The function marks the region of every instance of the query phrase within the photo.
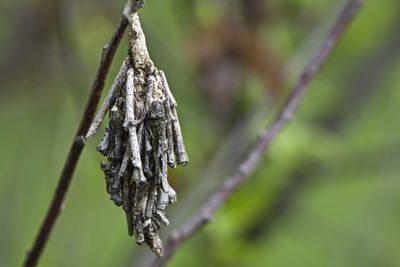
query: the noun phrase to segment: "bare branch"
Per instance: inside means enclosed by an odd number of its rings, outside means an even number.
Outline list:
[[[339,41],[345,31],[356,14],[363,4],[363,0],[349,0],[346,4],[321,47],[317,52],[315,56],[309,63],[304,70],[289,96],[269,128],[265,129],[254,148],[250,152],[248,156],[240,165],[236,172],[231,176],[226,179],[224,184],[210,197],[199,211],[180,228],[173,233],[165,247],[164,256],[155,260],[150,266],[155,267],[160,267],[164,266],[182,244],[184,242],[199,231],[209,222],[217,210],[238,187],[244,183],[255,170],[259,164],[264,154],[272,141],[293,116],[297,110],[308,88],[310,83],[315,77]]]
[[[25,267],[31,267],[36,266],[50,235],[51,231],[55,224],[57,218],[60,213],[62,204],[67,192],[82,151],[85,145],[85,138],[95,114],[110,66],[123,35],[128,25],[128,21],[124,13],[121,17],[119,24],[108,44],[104,47],[99,67],[95,78],[92,84],[91,91],[84,113],[81,119],[79,127],[74,138],[71,146],[54,194],[46,215],[32,247],[27,256],[23,265]],[[143,5],[143,0],[130,0],[126,5],[125,10],[139,10]]]

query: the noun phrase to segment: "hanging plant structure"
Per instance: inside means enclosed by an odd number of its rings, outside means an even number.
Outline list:
[[[123,63],[117,75],[105,100],[89,130],[86,139],[91,138],[96,134],[105,115],[109,113],[109,122],[102,139],[96,149],[108,159],[101,163],[101,168],[105,175],[107,191],[115,205],[122,207],[126,214],[129,235],[134,235],[139,246],[146,243],[158,256],[163,256],[163,245],[158,233],[162,225],[168,226],[169,222],[165,214],[165,210],[168,205],[176,202],[177,198],[176,193],[168,183],[167,174],[168,167],[175,168],[177,164],[186,165],[189,161],[186,153],[176,109],[177,105],[168,85],[164,72],[156,68],[149,56],[146,44],[145,36],[141,27],[137,12],[126,15],[130,24],[129,31],[129,45],[128,56]]]

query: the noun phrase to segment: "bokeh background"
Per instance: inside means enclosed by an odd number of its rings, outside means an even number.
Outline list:
[[[168,266],[272,266],[383,267],[400,266],[400,25],[400,2],[396,0],[370,1],[366,4],[312,86],[294,120],[274,142],[255,175],[227,202],[209,225],[182,247]],[[167,211],[173,224],[165,231],[164,236],[192,215],[217,186],[232,172],[254,142],[261,129],[267,125],[303,67],[321,43],[345,1],[329,0],[148,0],[141,13],[151,55],[155,63],[167,73],[171,87],[179,103],[179,114],[191,162],[188,166],[170,172],[170,179],[179,196],[179,202]],[[125,1],[87,0],[0,0],[0,266],[20,266],[45,214],[85,103],[103,45],[107,42],[118,21]],[[147,248],[137,247],[127,233],[124,213],[109,201],[99,164],[102,158],[95,149],[98,136],[85,149],[61,214],[39,265],[44,267],[97,266],[145,266],[153,257]],[[114,62],[107,88],[125,55],[127,45],[125,38]]]

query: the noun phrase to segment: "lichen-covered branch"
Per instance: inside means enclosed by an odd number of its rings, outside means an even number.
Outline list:
[[[118,26],[109,42],[103,49],[100,64],[97,71],[96,76],[92,84],[89,98],[77,131],[75,135],[66,160],[54,194],[46,215],[39,230],[32,247],[29,251],[25,260],[22,266],[29,267],[36,266],[55,224],[57,218],[60,213],[62,204],[64,200],[82,151],[85,145],[85,138],[93,119],[99,102],[102,90],[113,59],[116,51],[119,45],[123,35],[128,25],[128,21],[125,15],[122,15]],[[130,0],[126,5],[125,10],[136,11],[143,6],[143,0]]]
[[[308,88],[310,83],[319,71],[339,41],[348,26],[357,12],[363,4],[363,0],[349,0],[344,7],[323,44],[314,57],[305,68],[289,96],[269,128],[265,129],[258,141],[245,160],[239,166],[235,173],[226,179],[224,184],[210,197],[197,213],[171,235],[165,247],[164,256],[155,260],[151,265],[153,267],[161,267],[165,265],[179,247],[188,239],[195,234],[205,225],[210,221],[216,211],[239,186],[242,185],[258,166],[265,152],[273,140],[282,129],[294,115]]]

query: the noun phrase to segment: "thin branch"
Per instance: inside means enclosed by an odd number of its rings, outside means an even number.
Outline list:
[[[309,63],[304,70],[288,98],[269,128],[264,130],[257,143],[248,156],[240,165],[236,172],[232,176],[228,177],[223,185],[210,197],[199,211],[180,228],[174,232],[169,239],[165,248],[164,256],[155,260],[150,266],[155,267],[161,267],[165,265],[179,247],[188,239],[195,234],[210,221],[217,210],[238,187],[244,183],[255,170],[259,164],[271,142],[294,115],[308,88],[310,83],[315,77],[339,41],[345,31],[356,14],[363,4],[363,0],[349,0],[346,4],[321,47],[317,52],[315,56]]]
[[[143,0],[130,0],[127,4],[118,26],[108,44],[104,47],[99,67],[95,78],[92,84],[91,91],[84,113],[81,119],[79,127],[74,138],[71,146],[54,194],[46,215],[32,247],[27,256],[23,265],[25,267],[31,267],[36,266],[50,235],[60,211],[78,162],[83,149],[85,145],[85,137],[91,124],[95,114],[110,66],[121,40],[128,25],[128,21],[125,15],[127,11],[136,11],[143,6]]]

